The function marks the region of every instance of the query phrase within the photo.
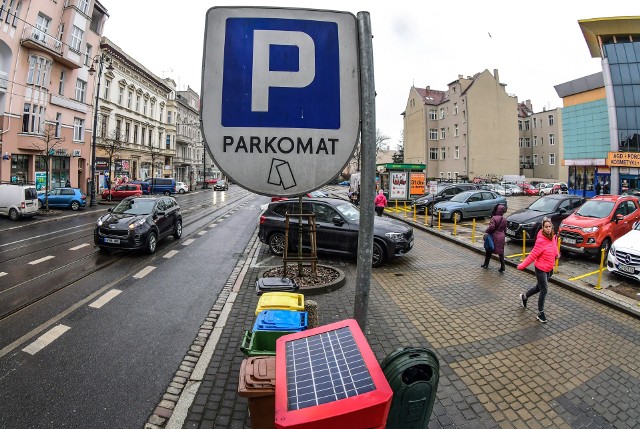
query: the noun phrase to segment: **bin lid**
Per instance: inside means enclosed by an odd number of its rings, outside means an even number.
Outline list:
[[[300,331],[307,328],[307,312],[284,310],[262,310],[257,316],[253,327],[253,331]]]
[[[276,360],[275,356],[257,356],[244,359],[241,365],[240,371],[238,391],[239,396],[246,397],[258,397],[262,396],[275,395],[275,376]]]
[[[265,292],[260,297],[255,314],[258,315],[261,311],[269,309],[276,310],[274,309],[297,311],[304,311],[304,294],[285,292]]]

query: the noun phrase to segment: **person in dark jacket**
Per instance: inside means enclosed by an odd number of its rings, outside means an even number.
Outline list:
[[[493,251],[485,250],[485,260],[481,267],[487,269],[492,253],[498,255],[500,259],[501,266],[498,271],[502,274],[505,270],[504,250],[505,242],[505,233],[507,222],[503,215],[506,211],[505,207],[500,204],[494,208],[489,226],[485,229],[485,234],[491,234],[493,239],[494,245]]]

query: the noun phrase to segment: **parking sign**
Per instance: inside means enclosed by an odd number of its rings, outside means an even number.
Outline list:
[[[204,138],[209,151],[219,168],[236,183],[259,194],[291,196],[306,193],[328,182],[340,172],[348,162],[357,142],[360,110],[359,95],[358,45],[356,19],[351,13],[295,9],[265,8],[215,8],[207,11],[203,61],[201,118]]]

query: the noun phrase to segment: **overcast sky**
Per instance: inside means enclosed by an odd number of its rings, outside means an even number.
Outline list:
[[[460,75],[469,76],[481,71],[498,69],[501,82],[507,85],[506,91],[517,96],[519,101],[530,99],[536,112],[549,108],[561,107],[561,102],[554,89],[554,85],[601,71],[600,59],[591,58],[577,21],[581,19],[638,15],[638,2],[629,0],[604,1],[600,0],[567,1],[557,0],[540,0],[536,2],[460,0],[453,2],[423,1],[419,2],[330,0],[310,2],[290,1],[244,3],[231,0],[219,4],[196,0],[179,1],[171,0],[101,0],[110,15],[103,33],[128,54],[158,76],[173,78],[182,90],[189,86],[200,93],[204,32],[206,11],[213,6],[262,6],[295,7],[347,11],[356,15],[360,11],[369,11],[372,25],[376,91],[376,127],[388,136],[392,148],[401,140],[402,115],[411,86],[443,90]]]

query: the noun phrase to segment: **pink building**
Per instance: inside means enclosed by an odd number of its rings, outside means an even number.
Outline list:
[[[62,186],[69,180],[72,186],[81,188],[86,192],[91,173],[91,141],[95,76],[90,76],[88,71],[94,57],[100,53],[99,46],[105,22],[108,17],[107,11],[97,0],[60,0],[56,1],[28,0],[0,0],[0,154],[0,181],[37,182],[38,189],[44,187],[44,174],[49,163],[50,188]]]

